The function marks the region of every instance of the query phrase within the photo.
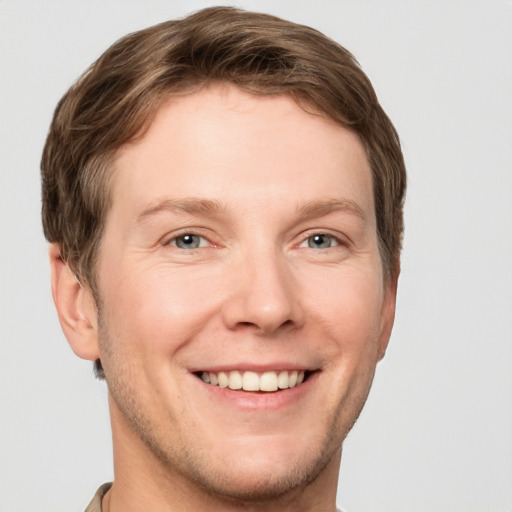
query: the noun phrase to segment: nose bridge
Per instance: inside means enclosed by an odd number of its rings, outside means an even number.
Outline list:
[[[297,301],[296,285],[293,274],[285,255],[281,251],[271,244],[260,244],[259,248],[250,247],[241,254],[235,265],[231,281],[232,285],[230,296],[225,305],[224,312],[225,320],[231,329],[251,326],[261,334],[271,334],[284,325],[298,325],[301,320],[300,307]]]

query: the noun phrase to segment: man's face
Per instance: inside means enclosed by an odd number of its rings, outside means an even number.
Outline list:
[[[376,364],[387,343],[394,312],[394,290],[385,288],[377,242],[371,174],[363,146],[352,132],[320,116],[305,113],[291,98],[254,96],[226,84],[168,101],[160,110],[145,137],[122,150],[116,163],[110,210],[99,255],[98,278],[101,307],[99,325],[100,354],[110,390],[114,440],[133,454],[142,454],[165,471],[195,482],[221,495],[249,498],[277,494],[308,482],[336,466],[342,441],[357,417],[369,390]]]

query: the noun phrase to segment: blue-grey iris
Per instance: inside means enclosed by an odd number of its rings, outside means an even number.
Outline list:
[[[194,249],[199,247],[201,242],[201,237],[196,235],[188,234],[176,238],[175,241],[177,247],[183,249]]]
[[[308,238],[308,246],[312,248],[317,249],[330,248],[332,245],[332,237],[324,234],[318,234],[312,236]]]

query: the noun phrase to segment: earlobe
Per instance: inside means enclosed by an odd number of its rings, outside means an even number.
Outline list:
[[[97,310],[91,290],[87,287],[82,285],[61,256],[59,244],[51,244],[49,250],[51,272],[52,294],[62,329],[74,353],[83,359],[94,360],[99,358],[97,327]]]

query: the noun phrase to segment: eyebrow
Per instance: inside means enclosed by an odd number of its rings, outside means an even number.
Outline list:
[[[160,200],[142,211],[137,218],[137,223],[143,223],[149,218],[161,213],[184,213],[191,214],[214,215],[221,215],[225,213],[226,209],[220,202],[213,200],[198,198],[193,198],[171,199],[170,198]]]
[[[224,215],[228,209],[223,204],[215,200],[199,198],[185,198],[175,199],[167,198],[159,200],[152,205],[142,211],[137,218],[137,223],[142,224],[151,217],[163,213],[184,213],[193,215],[196,214],[216,216]],[[366,223],[367,217],[363,209],[354,201],[347,199],[328,199],[317,201],[309,201],[296,208],[297,217],[302,218],[309,218],[325,216],[331,213],[340,211],[350,213]]]
[[[311,217],[319,217],[327,215],[331,213],[340,211],[349,213],[357,217],[366,224],[367,220],[367,216],[363,209],[353,200],[345,199],[328,199],[320,201],[310,201],[301,206],[297,210],[297,215],[300,217],[310,218]]]

